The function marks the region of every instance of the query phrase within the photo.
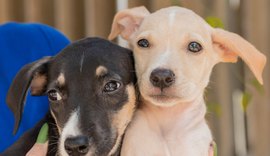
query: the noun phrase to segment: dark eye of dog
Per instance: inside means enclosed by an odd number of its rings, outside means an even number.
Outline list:
[[[112,92],[117,90],[121,85],[119,82],[112,80],[114,81],[109,81],[109,82],[105,84],[103,91],[106,92]]]
[[[202,49],[201,43],[200,45],[198,42],[190,42],[188,46],[188,50],[191,52],[196,53],[201,51]]]
[[[50,101],[58,101],[62,99],[62,98],[59,93],[55,90],[54,89],[49,91],[48,92],[48,97]]]
[[[139,47],[146,48],[150,47],[148,46],[150,45],[148,40],[146,39],[140,39],[137,43]]]

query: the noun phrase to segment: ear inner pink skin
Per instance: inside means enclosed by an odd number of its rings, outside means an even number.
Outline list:
[[[110,40],[114,39],[118,34],[121,34],[123,38],[127,40],[134,31],[138,28],[142,21],[144,17],[150,14],[148,10],[145,7],[141,6],[142,7],[138,7],[131,9],[124,10],[120,13],[115,16],[114,19],[112,27],[111,32],[108,38]]]
[[[252,45],[238,35],[221,29],[214,29],[212,35],[212,39],[214,43],[215,44],[222,48],[217,49],[223,52],[223,56],[224,62],[235,62],[235,58],[238,56],[242,58],[244,61],[249,67],[254,74],[258,81],[262,84],[263,84],[262,74],[264,67],[266,63],[266,57],[261,53]]]

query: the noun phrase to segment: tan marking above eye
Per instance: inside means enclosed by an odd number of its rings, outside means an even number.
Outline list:
[[[43,75],[38,74],[34,75],[34,77],[31,83],[31,94],[33,95],[40,94],[42,92],[43,88],[47,82],[47,77],[44,75]]]
[[[96,69],[96,76],[100,77],[98,76],[102,76],[106,74],[107,74],[108,71],[106,67],[102,66],[98,66]]]
[[[61,74],[58,76],[57,80],[59,84],[59,85],[63,86],[65,83],[65,78],[63,73],[59,73]]]

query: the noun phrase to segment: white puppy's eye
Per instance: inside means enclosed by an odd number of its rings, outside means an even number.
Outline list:
[[[191,52],[196,53],[201,51],[202,49],[201,43],[200,45],[198,42],[192,41],[194,42],[190,42],[188,46],[188,50]]]
[[[106,92],[112,92],[117,90],[121,85],[121,83],[113,80],[111,81],[109,81],[109,82],[105,84],[103,91]]]
[[[62,100],[62,98],[60,94],[61,93],[57,93],[59,92],[54,89],[48,91],[48,96],[49,100],[53,102]]]
[[[139,47],[146,48],[148,48],[150,45],[148,40],[146,39],[140,39],[137,43]]]

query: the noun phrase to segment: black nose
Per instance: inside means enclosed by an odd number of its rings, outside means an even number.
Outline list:
[[[165,69],[156,69],[152,71],[150,77],[150,82],[151,82],[153,86],[158,87],[162,89],[170,86],[175,82],[175,75],[171,70]]]
[[[75,155],[86,154],[88,152],[89,148],[89,141],[88,137],[84,136],[77,136],[75,137],[70,137],[65,140],[64,144],[66,152],[70,155]]]

